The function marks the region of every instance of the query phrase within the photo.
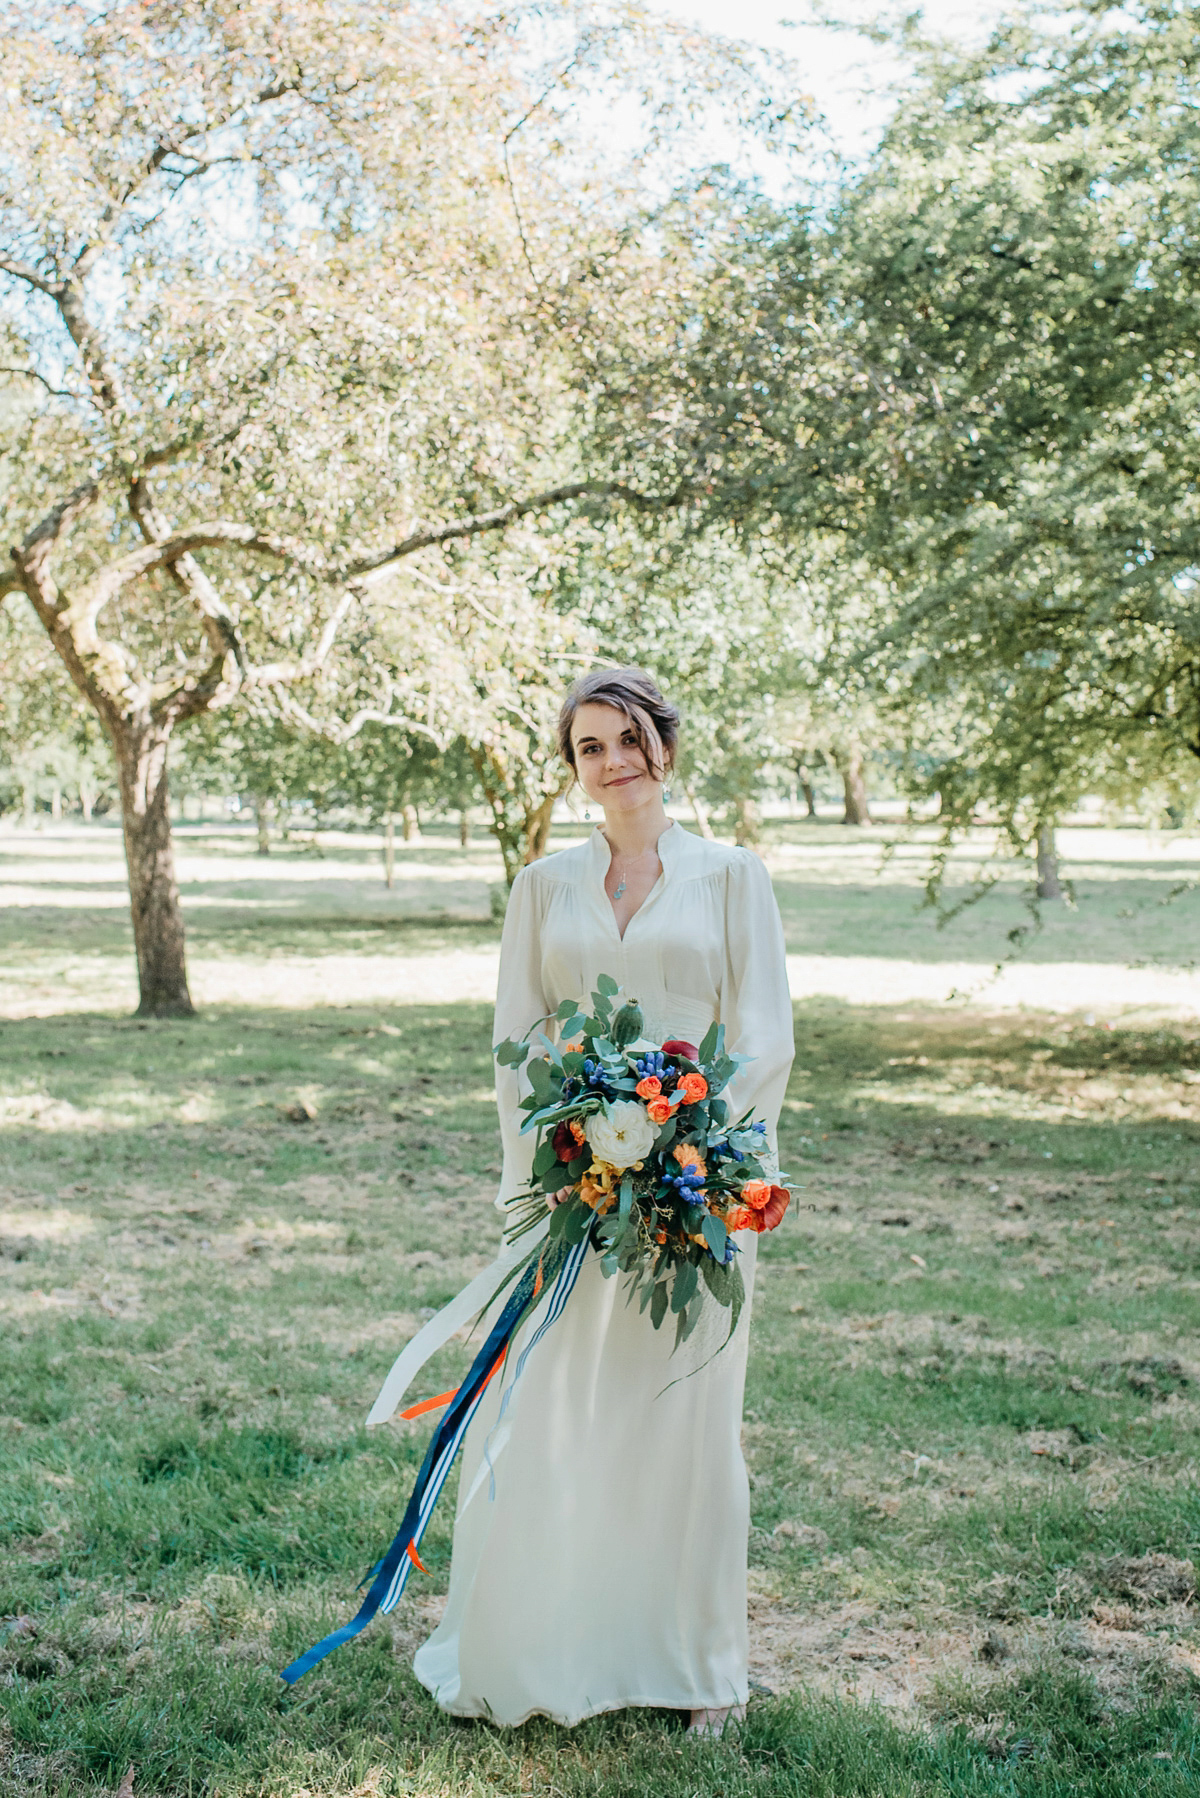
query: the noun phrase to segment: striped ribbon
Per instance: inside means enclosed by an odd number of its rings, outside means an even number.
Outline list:
[[[371,1586],[356,1616],[320,1641],[282,1671],[281,1678],[291,1686],[337,1648],[356,1637],[378,1613],[388,1614],[398,1602],[413,1564],[421,1566],[416,1552],[467,1430],[482,1401],[486,1387],[503,1362],[512,1339],[548,1275],[545,1263],[552,1255],[556,1261],[562,1252],[553,1244],[523,1272],[462,1384],[450,1398],[449,1408],[433,1436],[400,1527],[386,1554],[368,1576]],[[591,1240],[587,1236],[559,1261],[547,1314],[518,1361],[517,1378],[531,1349],[562,1311],[580,1273]],[[417,1414],[426,1407],[412,1407]]]

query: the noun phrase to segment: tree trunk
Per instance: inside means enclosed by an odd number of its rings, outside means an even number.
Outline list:
[[[184,925],[175,876],[167,774],[168,731],[159,726],[139,727],[123,723],[113,741],[121,800],[140,997],[138,1017],[183,1017],[195,1014],[187,984]]]
[[[1037,897],[1041,900],[1059,900],[1063,898],[1063,889],[1060,881],[1054,824],[1039,825],[1036,838],[1037,864]]]
[[[863,826],[871,823],[861,747],[855,738],[834,753],[835,763],[843,780],[844,798],[844,816],[842,822],[847,825]]]
[[[271,812],[271,802],[269,798],[260,794],[253,795],[257,835],[257,855],[268,856],[270,852],[269,828]]]
[[[692,810],[699,833],[704,839],[713,840],[714,835],[704,802],[694,788],[685,783],[681,783],[684,794]]]
[[[461,847],[466,848],[470,842],[470,821],[468,811],[464,809],[459,812],[459,839]]]
[[[528,815],[524,861],[526,865],[543,857],[548,845],[553,808],[557,795],[551,793]]]
[[[403,828],[403,838],[404,842],[420,843],[421,835],[419,817],[416,806],[410,803],[403,806],[402,810]]]
[[[806,817],[814,820],[817,816],[815,788],[810,780],[803,776],[800,780],[800,786],[806,805]]]
[[[761,819],[755,802],[749,797],[739,797],[735,803],[735,841],[738,846],[751,847],[757,843],[761,830]]]
[[[392,890],[394,886],[395,844],[395,824],[394,815],[390,813],[386,817],[384,829],[384,857],[385,883],[388,890]]]

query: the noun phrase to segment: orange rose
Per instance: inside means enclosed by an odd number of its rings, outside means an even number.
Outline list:
[[[636,1086],[635,1090],[638,1096],[645,1100],[650,1100],[658,1097],[662,1091],[661,1081],[655,1075],[642,1079]]]
[[[731,1232],[746,1228],[762,1233],[772,1230],[781,1222],[790,1202],[790,1192],[785,1188],[759,1180],[749,1182],[742,1190],[742,1197],[747,1203],[735,1209],[726,1219],[727,1229]]]
[[[668,1121],[671,1114],[670,1102],[665,1097],[655,1097],[650,1099],[647,1108],[647,1114],[651,1122],[657,1125],[661,1125]]]
[[[707,1097],[708,1087],[705,1077],[699,1073],[690,1072],[684,1075],[678,1083],[678,1089],[683,1093],[683,1102],[687,1104],[699,1103]]]

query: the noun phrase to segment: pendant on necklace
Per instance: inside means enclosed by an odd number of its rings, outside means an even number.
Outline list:
[[[626,889],[626,882],[623,874],[614,894],[614,900],[620,900]]]

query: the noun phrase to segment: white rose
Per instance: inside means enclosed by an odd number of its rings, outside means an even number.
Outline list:
[[[598,1113],[588,1118],[584,1127],[586,1139],[596,1159],[618,1169],[623,1169],[645,1158],[652,1148],[658,1133],[643,1106],[635,1101],[618,1101],[609,1106],[608,1114]]]

